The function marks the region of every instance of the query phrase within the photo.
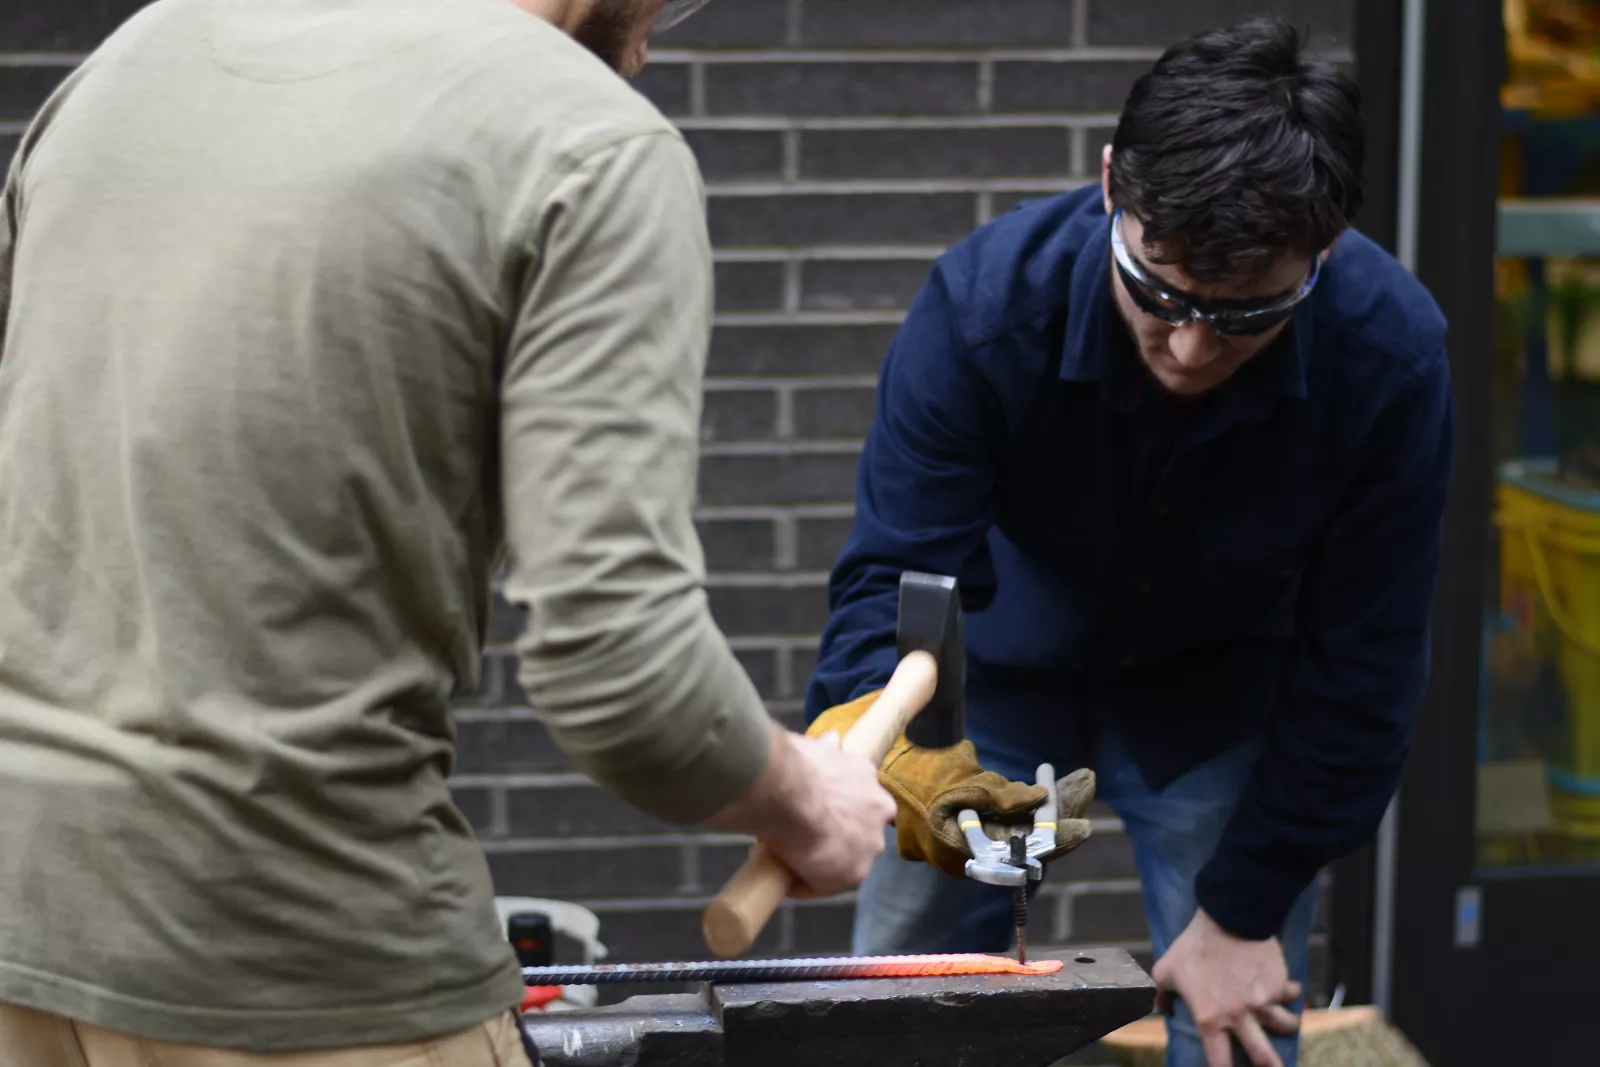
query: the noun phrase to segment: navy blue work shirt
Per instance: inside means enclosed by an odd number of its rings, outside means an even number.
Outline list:
[[[1215,854],[1196,882],[1198,901],[1226,930],[1255,940],[1273,936],[1320,867],[1358,848],[1375,830],[1399,780],[1428,671],[1429,624],[1454,440],[1445,321],[1426,290],[1385,252],[1353,229],[1341,236],[1314,292],[1286,330],[1194,411],[1181,406],[1148,375],[1113,300],[1107,218],[1098,186],[1026,204],[980,229],[938,260],[882,364],[875,417],[859,466],[854,526],[829,582],[831,612],[807,695],[807,718],[885,685],[895,667],[898,578],[907,569],[957,577],[967,613],[969,722],[1006,712],[980,694],[1024,693],[1028,716],[1101,716],[1123,739],[1153,789],[1236,743],[1265,733],[1266,749]]]

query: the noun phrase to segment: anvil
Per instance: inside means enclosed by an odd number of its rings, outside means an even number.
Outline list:
[[[1148,1015],[1154,1006],[1155,984],[1127,953],[1111,948],[1060,954],[1066,965],[1053,975],[989,975],[705,985],[696,993],[636,997],[602,1008],[524,1015],[524,1024],[546,1067],[859,1067],[1046,1067],[1126,1024]]]

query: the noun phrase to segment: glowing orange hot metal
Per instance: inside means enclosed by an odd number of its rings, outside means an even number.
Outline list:
[[[525,983],[536,986],[582,985],[649,981],[734,983],[747,982],[814,981],[855,978],[932,977],[970,975],[1005,975],[1036,976],[1052,974],[1063,968],[1062,960],[1046,960],[1024,963],[1005,957],[981,954],[947,954],[803,959],[753,960],[683,963],[606,964],[568,967],[531,967],[522,969]]]
[[[1059,971],[1064,964],[1059,959],[1020,963],[1012,958],[978,954],[933,955],[890,957],[880,961],[861,961],[859,965],[859,977],[929,976],[990,974],[1046,975]]]

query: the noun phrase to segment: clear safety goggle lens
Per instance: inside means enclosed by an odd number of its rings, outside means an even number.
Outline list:
[[[653,26],[652,33],[658,35],[674,28],[709,4],[712,0],[669,0]]]

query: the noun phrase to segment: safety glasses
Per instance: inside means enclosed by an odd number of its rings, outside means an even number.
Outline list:
[[[709,4],[712,0],[668,0],[662,12],[658,17],[651,31],[652,35],[659,35],[677,26]]]
[[[1309,278],[1296,292],[1259,301],[1201,301],[1166,287],[1146,271],[1129,253],[1122,236],[1122,211],[1119,207],[1113,214],[1110,240],[1116,266],[1135,304],[1145,312],[1175,326],[1196,322],[1204,324],[1223,335],[1244,336],[1260,334],[1287,320],[1314,289],[1320,276],[1321,257],[1314,257]]]

